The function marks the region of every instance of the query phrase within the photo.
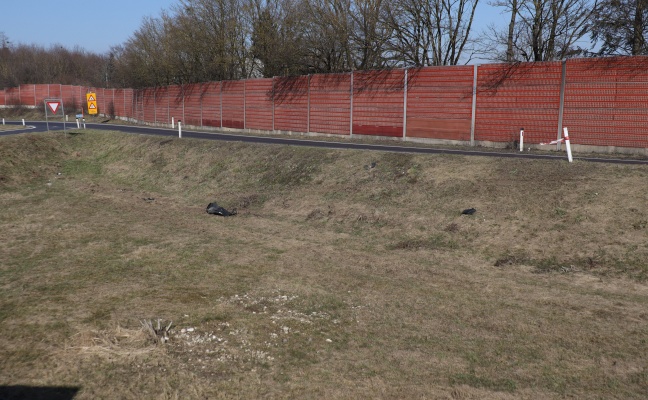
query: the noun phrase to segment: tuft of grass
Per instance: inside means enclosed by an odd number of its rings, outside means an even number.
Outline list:
[[[512,393],[516,391],[517,387],[515,382],[511,379],[490,379],[476,375],[474,371],[469,373],[460,373],[452,375],[449,381],[451,385],[466,385],[477,388],[484,388],[499,392],[508,392]]]

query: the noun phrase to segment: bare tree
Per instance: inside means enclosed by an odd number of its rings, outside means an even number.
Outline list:
[[[202,69],[201,80],[237,79],[251,77],[253,70],[251,62],[252,4],[242,0],[180,0],[180,5],[175,8],[176,16],[178,20],[177,29],[174,33],[174,37],[185,51],[184,61],[198,63]],[[196,81],[196,77],[191,80]]]
[[[600,45],[597,53],[601,55],[643,55],[648,54],[647,38],[648,32],[648,0],[604,0],[595,11],[591,39]]]
[[[386,12],[389,1],[381,0],[355,0],[351,6],[351,27],[349,40],[353,57],[353,68],[358,70],[375,69],[381,69],[389,66],[389,60],[386,46],[391,36],[392,30],[391,26],[383,18]]]
[[[168,56],[173,52],[169,42],[170,25],[168,16],[164,14],[162,18],[148,18],[144,19],[140,28],[127,40],[121,53],[116,61],[116,66],[119,75],[123,77],[127,86],[138,87],[165,85],[176,83],[173,71]]]
[[[395,0],[384,14],[393,32],[390,42],[390,49],[394,58],[402,65],[424,66],[431,65],[456,65],[462,60],[467,45],[471,39],[470,33],[478,0]]]
[[[275,0],[271,1],[253,0],[254,8],[254,17],[252,39],[252,53],[254,60],[259,62],[256,66],[264,77],[297,75],[309,72],[307,67],[303,36],[304,16],[302,4],[291,0]]]
[[[307,55],[308,68],[315,72],[342,72],[352,70],[353,63],[352,50],[350,44],[350,40],[352,33],[351,0],[304,0],[306,12],[308,17],[304,26],[304,37]]]
[[[495,60],[511,62],[518,61],[548,61],[569,58],[586,52],[585,45],[579,43],[592,27],[592,14],[596,7],[596,0],[501,0],[491,4],[503,8],[510,13],[510,19],[506,32],[492,28],[488,38],[493,48],[497,49],[490,57]]]

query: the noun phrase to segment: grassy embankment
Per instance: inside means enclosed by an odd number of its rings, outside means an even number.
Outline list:
[[[0,385],[61,386],[79,388],[78,398],[362,398],[645,398],[648,394],[648,191],[648,167],[436,155],[428,156],[257,145],[143,137],[89,131],[64,137],[61,133],[0,137]],[[140,326],[141,319],[159,319],[173,322],[169,344],[156,344]],[[205,206],[213,200],[240,213],[228,219],[205,214]],[[460,216],[462,208],[476,207],[473,216]]]

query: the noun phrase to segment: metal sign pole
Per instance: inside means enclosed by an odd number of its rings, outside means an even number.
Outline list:
[[[66,132],[65,113],[62,99],[55,99],[47,98],[49,99],[44,99],[44,103],[46,120],[47,128],[48,132],[50,132],[49,123],[49,115],[50,111],[55,117],[59,113],[59,109],[63,118],[63,125],[64,135]]]
[[[44,100],[44,108],[46,119],[47,130],[49,134],[49,125],[48,114],[49,114],[47,109],[48,105],[47,104],[47,100]]]
[[[61,110],[63,117],[63,123],[64,137],[66,137],[66,117],[63,100],[61,98]]]

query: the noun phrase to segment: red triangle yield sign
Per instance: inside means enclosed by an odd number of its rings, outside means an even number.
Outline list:
[[[60,102],[47,102],[47,104],[53,113],[54,114],[56,114],[60,104]]]

